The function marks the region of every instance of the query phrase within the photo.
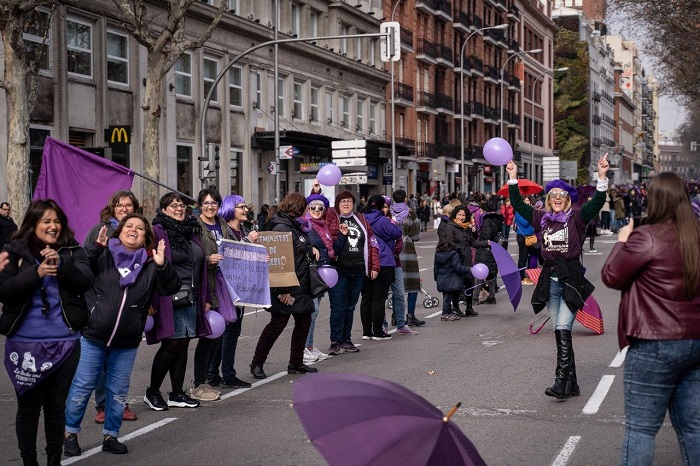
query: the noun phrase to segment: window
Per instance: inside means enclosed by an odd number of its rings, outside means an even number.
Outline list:
[[[310,108],[311,110],[310,121],[315,122],[319,122],[319,105],[320,91],[318,87],[311,87],[311,103]]]
[[[374,103],[370,103],[369,112],[369,132],[372,134],[377,134],[376,119],[376,104]]]
[[[341,120],[341,126],[345,127],[349,127],[350,121],[350,101],[349,97],[341,96],[340,100]]]
[[[257,71],[253,72],[252,81],[254,98],[254,102],[255,108],[262,109],[262,78],[260,72]]]
[[[90,24],[67,19],[66,26],[67,48],[67,69],[69,73],[85,76],[92,77],[92,43],[91,39],[92,27]]]
[[[356,126],[356,130],[359,131],[364,131],[364,103],[363,101],[358,99],[357,103]]]
[[[303,84],[298,82],[294,82],[293,93],[293,111],[292,118],[303,120]]]
[[[356,38],[355,39],[355,56],[354,58],[358,61],[362,59],[362,38],[358,37]]]
[[[108,81],[118,83],[125,84],[129,84],[128,67],[128,37],[127,35],[111,31],[107,31],[107,69]]]
[[[231,190],[230,192],[234,193],[238,193],[242,191],[241,182],[241,173],[240,164],[242,163],[243,153],[240,149],[230,149],[230,176]]]
[[[309,32],[309,36],[312,37],[317,37],[318,35],[318,13],[314,11],[313,10],[310,14]]]
[[[346,38],[342,38],[339,42],[339,53],[340,53],[344,55],[347,53],[347,40]],[[339,35],[348,35],[349,33],[349,29],[348,25],[341,23],[339,29]]]
[[[296,3],[292,3],[291,8],[291,34],[297,36],[298,36],[300,32],[300,6]]]
[[[177,190],[190,196],[193,191],[192,156],[192,147],[188,146],[178,145],[176,149]]]
[[[183,53],[178,60],[175,66],[175,86],[177,95],[191,97],[192,95],[192,57],[190,53]]]
[[[30,192],[33,192],[37,182],[39,175],[42,161],[42,157],[45,140],[47,136],[51,136],[51,127],[32,125],[29,130],[29,142],[30,146],[29,159],[29,170]]]
[[[284,104],[285,90],[285,85],[284,78],[278,78],[277,89],[278,94],[277,105],[277,110],[279,115],[282,116],[285,114]]]
[[[28,20],[24,24],[23,38],[26,53],[25,58],[28,65],[31,62],[36,62],[39,70],[50,70],[50,13],[40,10],[36,10],[28,16]]]
[[[377,43],[376,39],[370,39],[369,43],[368,56],[368,64],[372,66],[375,66],[376,62],[376,47]]]
[[[229,78],[229,101],[230,105],[235,106],[242,106],[242,68],[237,66],[232,66],[228,72]]]
[[[328,124],[332,124],[334,117],[334,106],[333,91],[327,89],[326,94],[326,115]]]
[[[229,13],[237,14],[240,15],[240,0],[228,0],[228,7]]]
[[[203,72],[204,94],[205,99],[211,89],[218,74],[218,61],[213,58],[209,58],[205,57],[203,63]],[[218,102],[217,94],[217,90],[215,87],[212,95],[211,102]]]

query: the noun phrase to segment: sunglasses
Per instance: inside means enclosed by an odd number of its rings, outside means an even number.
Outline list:
[[[313,206],[309,206],[309,210],[312,211],[322,212],[326,209],[325,208],[324,206],[319,206],[315,205]]]
[[[549,191],[548,196],[552,198],[565,199],[569,196],[569,193],[565,191]]]

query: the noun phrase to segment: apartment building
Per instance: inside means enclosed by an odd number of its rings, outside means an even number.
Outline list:
[[[379,38],[322,39],[326,36],[378,33],[383,9],[378,0],[358,0],[351,3],[322,0],[279,0],[279,38],[315,37],[319,40],[279,45],[279,81],[274,81],[274,55],[272,45],[245,55],[231,68],[216,87],[206,115],[205,138],[212,151],[203,150],[200,126],[204,100],[221,69],[252,47],[274,38],[275,1],[231,0],[218,28],[202,48],[185,53],[167,76],[161,128],[162,144],[159,182],[194,196],[203,185],[215,184],[223,194],[236,191],[258,206],[291,191],[302,191],[313,176],[315,164],[330,161],[331,140],[360,138],[368,140],[367,190],[380,191],[385,164],[391,153],[386,131],[386,89],[390,77],[379,57]],[[47,31],[47,50],[41,65],[41,77],[37,104],[31,116],[30,131],[32,182],[38,177],[44,138],[49,135],[95,152],[140,172],[143,167],[141,152],[143,117],[141,107],[144,90],[146,53],[117,20],[115,6],[110,0],[98,0],[75,7],[59,4],[52,15],[42,9],[24,36],[29,48],[40,46]],[[188,32],[194,37],[206,29],[216,11],[211,0],[194,3],[187,18]],[[299,155],[275,168],[274,132],[276,114],[279,118],[280,146],[291,145],[299,150]],[[124,130],[129,139],[112,145],[111,136],[115,128]],[[267,169],[281,171],[281,193],[275,193],[275,177]],[[208,172],[201,173],[199,158],[212,155]],[[7,146],[7,126],[0,124],[0,147]],[[164,5],[155,1],[148,9],[157,14]],[[134,181],[134,191],[140,196],[144,180]],[[0,194],[7,191],[4,177],[0,182]],[[0,91],[0,106],[5,106],[4,93]],[[3,159],[0,170],[7,170]]]

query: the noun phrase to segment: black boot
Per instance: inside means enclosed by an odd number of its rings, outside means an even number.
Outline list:
[[[565,390],[567,397],[580,396],[580,390],[577,381],[575,362],[575,357],[573,348],[571,340],[571,331],[564,331],[568,333],[570,352],[570,367],[569,376],[566,383]]]
[[[250,371],[252,375],[255,379],[263,379],[267,378],[267,377],[263,370],[263,366],[262,365],[258,365],[250,364]]]
[[[48,453],[47,456],[47,466],[61,466],[61,460],[62,454],[60,453]]]
[[[460,317],[466,317],[467,315],[466,313],[459,308],[459,306],[453,306],[453,313]]]
[[[36,453],[32,455],[23,456],[22,458],[23,464],[23,466],[39,466]]]
[[[420,326],[425,325],[426,321],[417,319],[414,314],[407,314],[406,322],[408,326]]]
[[[468,294],[466,304],[466,312],[465,312],[467,317],[478,316],[478,313],[473,309],[473,305],[472,296]]]
[[[555,330],[555,335],[557,346],[557,366],[555,374],[555,382],[553,386],[546,389],[544,394],[560,399],[568,398],[566,391],[566,384],[570,371],[570,367],[571,335],[569,330]],[[564,333],[568,333],[568,342],[564,334]]]

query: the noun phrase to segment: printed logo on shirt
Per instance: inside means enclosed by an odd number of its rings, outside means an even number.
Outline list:
[[[551,252],[555,252],[566,253],[569,249],[569,230],[566,224],[557,224],[564,227],[556,231],[550,226],[543,230],[542,241],[543,239],[543,250]]]

